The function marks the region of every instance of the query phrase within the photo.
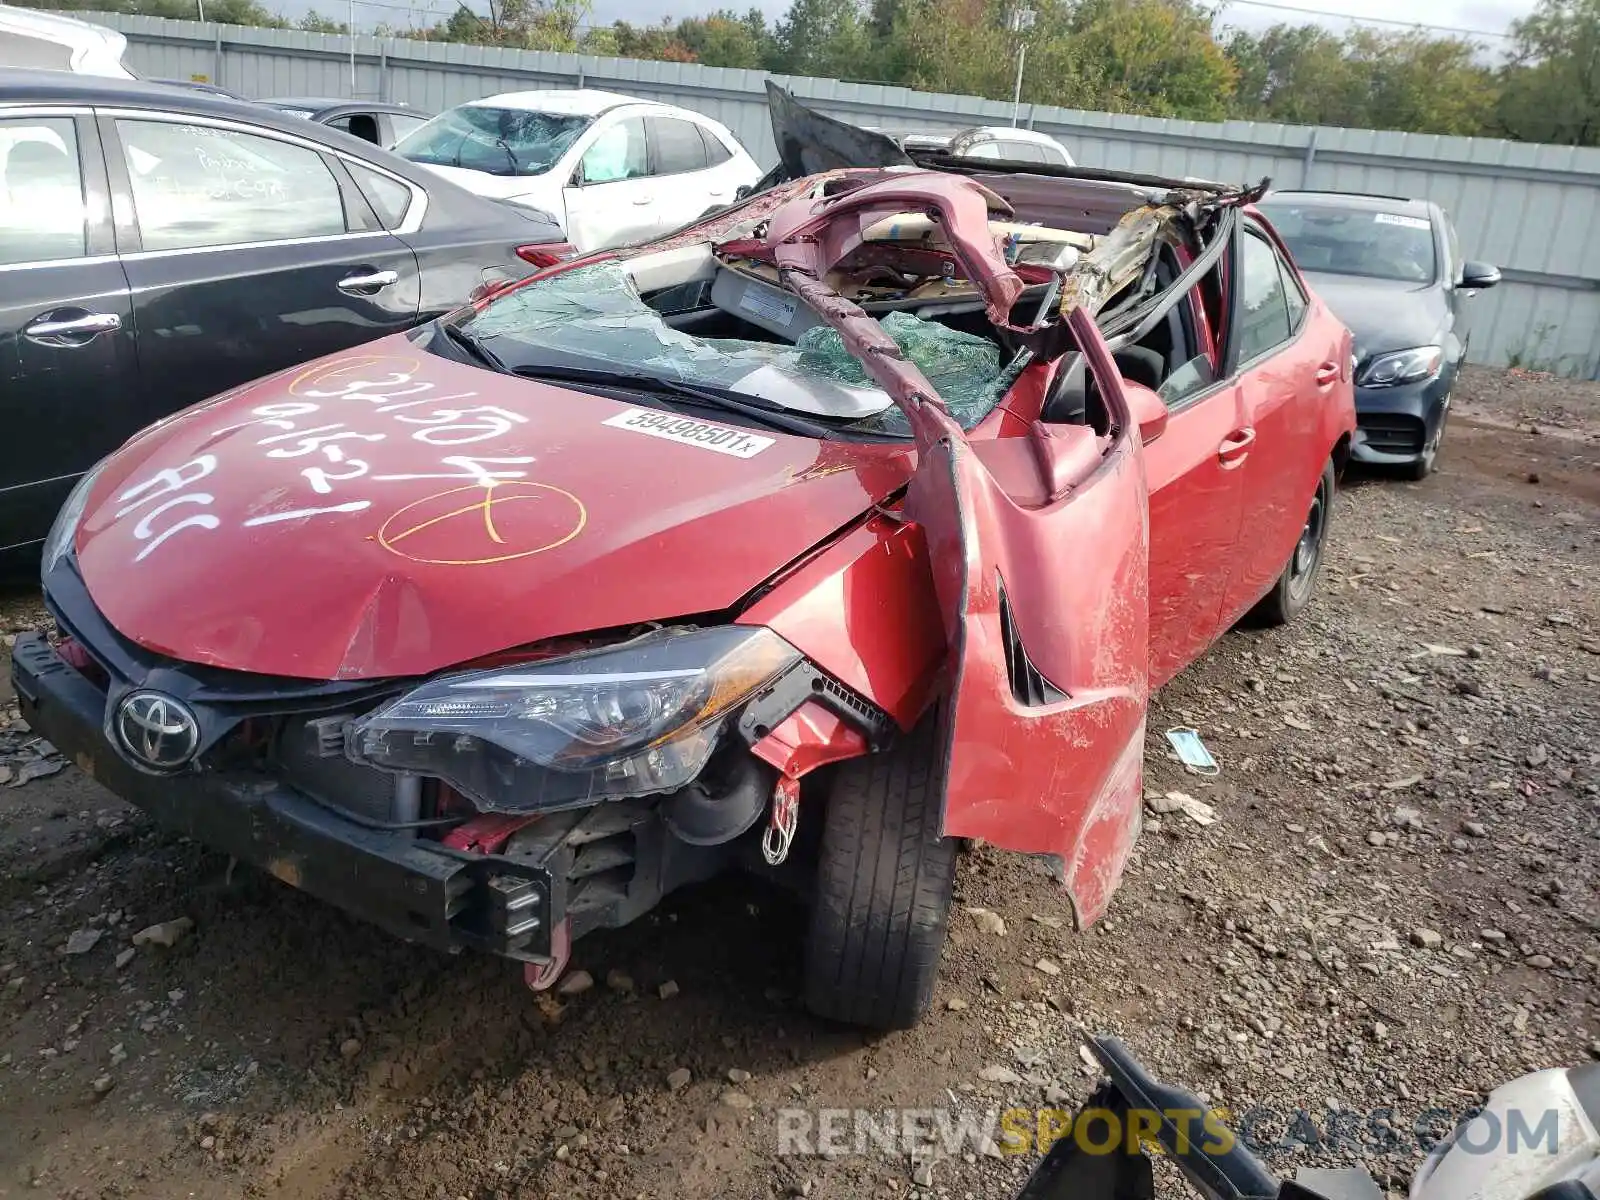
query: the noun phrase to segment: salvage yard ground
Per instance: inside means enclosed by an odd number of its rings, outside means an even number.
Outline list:
[[[1600,385],[1474,369],[1461,383],[1439,474],[1422,485],[1356,479],[1340,498],[1318,598],[1294,627],[1235,633],[1165,689],[1152,709],[1146,779],[1153,814],[1107,921],[1084,937],[1063,928],[1064,904],[1034,863],[980,848],[965,857],[935,1011],[917,1030],[876,1040],[815,1022],[795,1005],[799,916],[784,899],[733,881],[678,896],[637,926],[581,942],[574,960],[593,986],[536,1001],[507,962],[443,957],[395,942],[261,875],[170,837],[69,768],[0,792],[0,1197],[499,1197],[728,1196],[1009,1195],[1034,1159],[967,1154],[921,1166],[902,1157],[779,1158],[778,1109],[1040,1107],[1081,1100],[1093,1082],[1077,1051],[1079,1029],[1119,1034],[1157,1071],[1239,1114],[1258,1107],[1257,1136],[1286,1139],[1294,1111],[1365,1134],[1280,1152],[1272,1164],[1365,1162],[1398,1194],[1421,1158],[1410,1126],[1426,1108],[1461,1111],[1516,1074],[1600,1055]],[[1214,781],[1183,774],[1160,735],[1174,725],[1196,726],[1224,768]],[[0,734],[14,782],[35,761],[21,731]],[[5,609],[10,632],[43,620],[37,601],[19,592]],[[1213,807],[1216,823],[1201,825],[1165,796],[1176,790]]]

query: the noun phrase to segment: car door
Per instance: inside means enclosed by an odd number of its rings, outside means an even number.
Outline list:
[[[601,121],[583,148],[564,194],[568,240],[584,252],[633,243],[651,235],[657,230],[655,210],[659,181],[650,176],[648,147],[643,116],[616,116]]]
[[[705,133],[697,123],[672,116],[651,116],[645,121],[650,142],[652,174],[660,181],[657,206],[657,234],[666,233],[686,225],[713,207],[732,201],[735,188],[727,179],[728,171],[709,165]]]
[[[1246,425],[1241,388],[1220,369],[1219,348],[1208,332],[1202,295],[1210,293],[1214,312],[1221,309],[1219,275],[1215,271],[1169,314],[1166,335],[1170,363],[1157,393],[1170,410],[1166,432],[1143,448],[1150,509],[1150,685],[1157,688],[1199,656],[1224,631],[1222,612],[1245,511],[1239,431]],[[1176,275],[1176,264],[1162,263],[1164,277]]]
[[[419,285],[415,255],[403,241],[384,229],[359,191],[317,144],[261,127],[195,117],[101,113],[100,123],[114,192],[119,196],[118,244],[132,293],[146,409],[171,412],[244,381],[409,327],[418,319]]]
[[[138,404],[138,371],[129,286],[115,254],[105,171],[95,126],[87,111],[0,109],[0,413],[12,435],[0,459],[0,550],[40,540],[77,477],[147,421]]]
[[[1012,470],[994,472],[949,416],[929,405],[914,421],[919,459],[904,509],[923,531],[950,650],[950,693],[943,716],[943,835],[985,838],[1001,848],[1056,856],[1078,923],[1087,924],[1103,913],[1139,829],[1148,673],[1148,525],[1145,476],[1136,429],[1119,400],[1111,409],[1120,431],[1106,454],[1092,453],[1093,469],[1045,500],[1011,494],[999,479],[1031,477],[1024,465],[1072,454],[1073,437],[1094,437],[1084,425],[1047,437],[1041,424],[1028,436],[982,442],[984,454],[1010,457]],[[1068,317],[1103,396],[1121,398],[1121,382],[1092,320],[1079,308]]]
[[[1233,438],[1235,460],[1242,477],[1246,537],[1241,537],[1233,562],[1224,617],[1229,625],[1253,606],[1283,571],[1302,530],[1327,451],[1320,438],[1322,409],[1328,395],[1348,373],[1339,330],[1331,321],[1312,321],[1311,299],[1281,250],[1259,224],[1247,219],[1237,239],[1239,284],[1229,348],[1242,400],[1242,423]]]

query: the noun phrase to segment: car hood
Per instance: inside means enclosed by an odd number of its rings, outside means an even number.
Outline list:
[[[777,571],[904,486],[913,463],[909,448],[844,444],[695,420],[455,363],[397,336],[244,386],[151,427],[107,460],[93,485],[74,542],[80,572],[97,607],[120,633],[147,649],[181,660],[251,673],[329,680],[419,675],[548,638],[726,610]]]
[[[1372,354],[1437,343],[1448,318],[1448,308],[1439,286],[1320,272],[1304,272],[1305,280],[1353,334],[1358,359],[1364,361]]]

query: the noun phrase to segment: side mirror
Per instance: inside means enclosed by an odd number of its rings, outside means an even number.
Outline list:
[[[585,181],[583,161],[580,159],[572,172],[568,185],[572,187],[582,187]]]
[[[1165,404],[1155,391],[1143,385],[1123,379],[1122,389],[1134,422],[1137,427],[1143,444],[1148,445],[1164,433],[1170,416]]]
[[[1476,261],[1469,261],[1463,264],[1462,278],[1459,286],[1460,290],[1474,291],[1493,287],[1501,281],[1501,272],[1495,265]]]

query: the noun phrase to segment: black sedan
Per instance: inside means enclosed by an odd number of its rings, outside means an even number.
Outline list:
[[[1357,431],[1352,455],[1358,461],[1395,468],[1408,478],[1423,479],[1433,470],[1444,433],[1452,388],[1469,341],[1463,302],[1500,281],[1498,268],[1463,259],[1454,227],[1440,206],[1429,201],[1372,195],[1279,190],[1258,204],[1284,239],[1307,281],[1355,336]]]
[[[236,384],[427,321],[494,285],[519,278],[567,253],[558,227],[533,212],[481,198],[352,136],[259,107],[151,84],[53,72],[0,71],[0,413],[11,436],[0,458],[0,553],[39,541],[76,477],[146,424]]]
[[[264,99],[258,102],[279,111],[342,130],[371,143],[388,148],[429,120],[433,114],[402,104],[373,101],[355,101],[330,98],[293,97]]]

